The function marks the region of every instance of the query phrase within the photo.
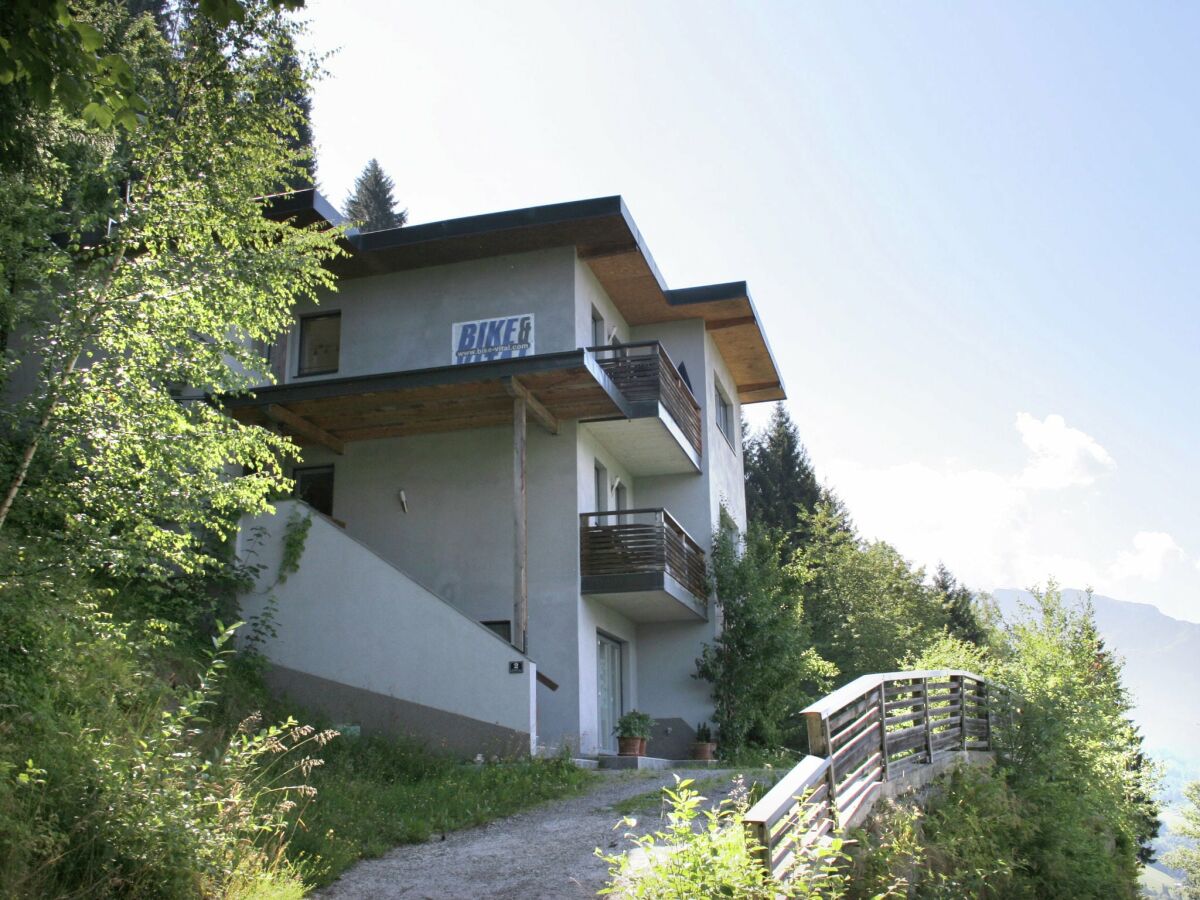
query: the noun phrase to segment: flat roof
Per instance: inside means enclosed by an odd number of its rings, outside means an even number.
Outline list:
[[[677,289],[668,288],[621,196],[611,196],[498,212],[365,233],[350,228],[343,243],[348,253],[328,265],[341,278],[355,278],[563,246],[575,246],[578,257],[588,265],[631,327],[688,319],[702,319],[730,370],[741,403],[780,400],[786,396],[776,362],[745,281]],[[268,216],[302,225],[345,223],[334,207],[315,188],[268,198]]]

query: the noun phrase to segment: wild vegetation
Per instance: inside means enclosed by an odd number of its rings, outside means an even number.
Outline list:
[[[1193,782],[1185,787],[1185,795],[1189,805],[1183,810],[1183,824],[1176,829],[1181,836],[1189,841],[1189,845],[1179,847],[1167,854],[1166,863],[1184,872],[1184,886],[1185,896],[1191,900],[1200,900],[1200,782]]]
[[[254,654],[231,653],[233,598],[247,574],[233,565],[228,542],[240,517],[289,489],[282,465],[294,448],[266,430],[244,428],[221,412],[219,398],[246,390],[266,367],[261,350],[289,323],[294,303],[332,285],[324,264],[338,252],[337,232],[297,228],[264,215],[263,197],[313,177],[305,98],[316,65],[296,50],[297,25],[279,11],[292,0],[206,0],[178,3],[97,1],[66,4],[15,2],[0,13],[0,333],[4,403],[0,413],[0,885],[13,897],[291,897],[383,845],[481,821],[579,786],[587,776],[557,762],[463,767],[413,746],[340,737],[304,723],[303,713],[268,701]]]
[[[984,598],[976,598],[943,565],[931,580],[888,545],[859,538],[845,506],[820,485],[787,412],[777,409],[766,432],[747,441],[745,456],[750,526],[742,535],[727,521],[714,538],[713,570],[725,629],[698,660],[698,675],[711,683],[723,756],[734,759],[806,750],[799,710],[831,687],[866,673],[911,668],[964,668],[1005,686],[1016,704],[1010,724],[997,730],[995,768],[949,776],[924,808],[896,806],[848,844],[853,864],[835,863],[840,879],[812,889],[812,896],[874,897],[896,892],[919,897],[1132,897],[1158,827],[1157,772],[1142,751],[1140,735],[1129,720],[1131,703],[1121,680],[1121,663],[1100,641],[1090,608],[1068,607],[1052,584],[1018,620],[1003,623]],[[784,479],[775,492],[767,488],[773,479]]]

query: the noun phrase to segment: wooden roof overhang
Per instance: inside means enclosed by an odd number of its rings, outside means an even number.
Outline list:
[[[347,442],[490,427],[513,424],[514,399],[525,399],[530,415],[549,431],[557,431],[559,421],[587,418],[630,417],[630,406],[589,352],[578,350],[507,360],[262,387],[252,395],[222,397],[219,401],[232,416],[243,423],[278,427],[302,443],[317,443],[341,453]]]
[[[474,216],[362,234],[348,232],[348,254],[330,263],[333,271],[341,278],[367,277],[384,273],[564,246],[574,246],[580,259],[588,265],[630,326],[701,318],[729,368],[742,403],[785,399],[787,393],[745,281],[669,290],[620,195]],[[309,190],[272,199],[270,214],[306,225],[321,219],[339,221],[337,214],[318,192]]]

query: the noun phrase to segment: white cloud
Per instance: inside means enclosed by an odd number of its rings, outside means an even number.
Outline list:
[[[1101,475],[1115,469],[1116,463],[1110,455],[1094,438],[1080,430],[1069,427],[1061,415],[1051,414],[1041,421],[1026,412],[1018,412],[1016,426],[1031,455],[1018,483],[1028,488],[1053,490],[1079,485],[1090,485]]]
[[[1066,488],[1089,485],[1117,464],[1094,438],[1068,425],[1061,415],[1051,414],[1042,420],[1023,412],[1017,415],[1015,426],[1029,454],[1021,470],[1006,472],[974,468],[950,461],[937,464],[910,462],[875,469],[845,460],[835,460],[823,467],[833,488],[843,497],[864,536],[891,541],[912,561],[930,568],[943,560],[964,582],[983,588],[1040,584],[1053,575],[1060,584],[1080,587],[1098,584],[1105,567],[1085,558],[1088,548],[1062,531],[1061,519],[1046,516],[1047,505],[1062,506],[1055,498]]]
[[[1156,581],[1162,576],[1165,565],[1170,560],[1184,558],[1184,552],[1169,533],[1143,531],[1137,533],[1133,539],[1133,551],[1121,551],[1110,570],[1110,576],[1117,580],[1133,578],[1149,581]]]

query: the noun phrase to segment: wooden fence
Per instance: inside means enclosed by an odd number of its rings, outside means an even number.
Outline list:
[[[912,782],[920,769],[948,759],[958,751],[990,751],[996,706],[991,695],[996,692],[982,677],[961,670],[923,670],[862,676],[804,709],[811,753],[749,810],[744,820],[750,837],[759,848],[763,865],[776,877],[789,871],[797,849],[812,845],[838,828],[850,828],[865,818],[887,782]]]

